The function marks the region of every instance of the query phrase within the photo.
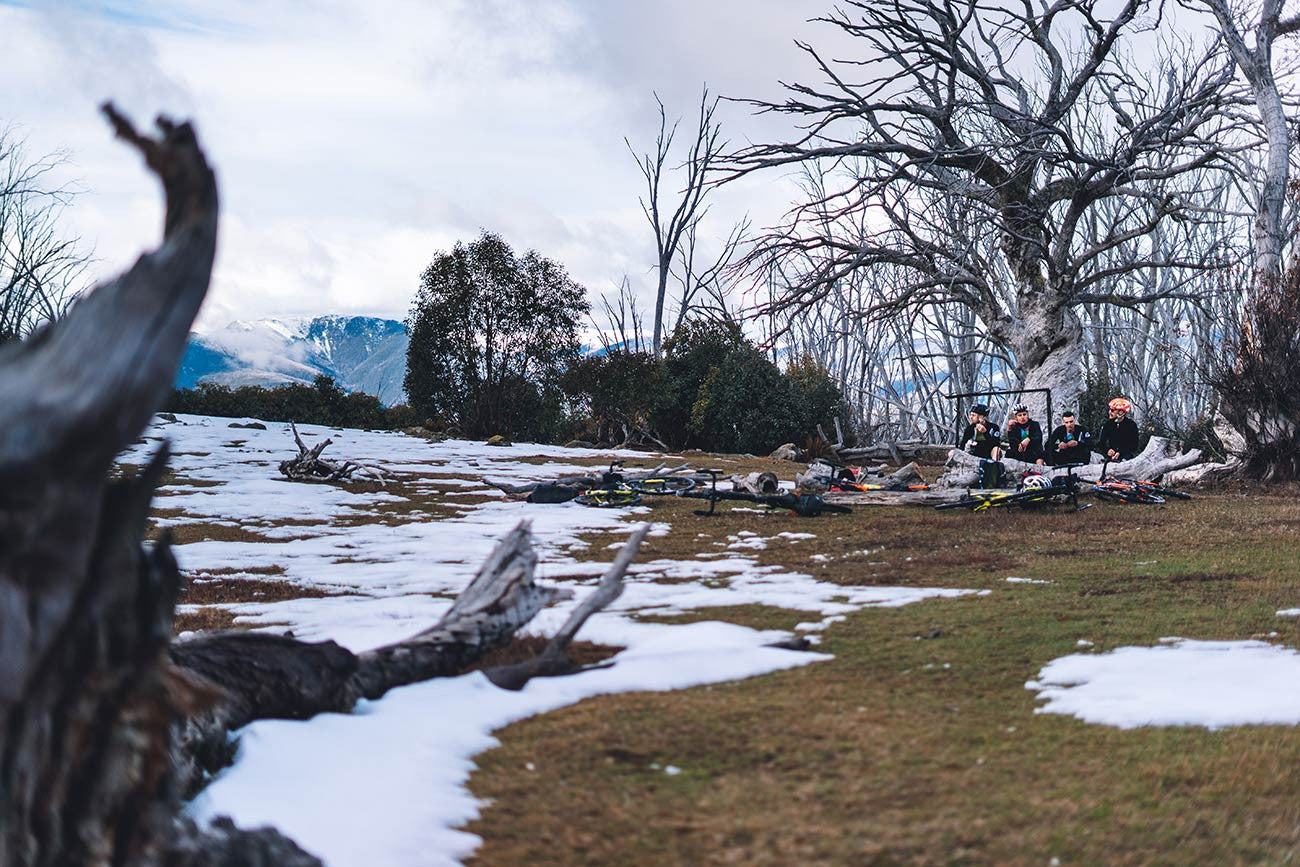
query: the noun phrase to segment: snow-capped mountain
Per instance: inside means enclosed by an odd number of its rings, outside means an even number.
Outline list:
[[[368,317],[324,316],[313,318],[273,319],[234,322],[218,330],[202,334],[192,334],[175,384],[179,388],[192,388],[202,381],[230,386],[259,385],[270,387],[291,383],[310,383],[321,373],[331,376],[342,388],[377,395],[384,404],[391,405],[404,402],[402,387],[408,338],[402,322]]]

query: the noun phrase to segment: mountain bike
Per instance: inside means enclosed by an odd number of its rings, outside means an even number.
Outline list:
[[[641,494],[624,482],[621,460],[612,460],[608,471],[602,473],[599,487],[583,490],[574,500],[584,506],[607,508],[632,506],[641,502]]]
[[[936,510],[966,509],[972,512],[978,512],[996,508],[1015,506],[1028,509],[1046,505],[1055,505],[1067,500],[1075,512],[1090,508],[1091,504],[1080,504],[1077,499],[1081,489],[1080,479],[1074,474],[1074,469],[1083,464],[1066,464],[1056,468],[1066,470],[1065,476],[1056,476],[1049,481],[1045,479],[1043,484],[1023,488],[1013,492],[987,491],[968,491],[957,501],[935,505]]]
[[[679,492],[678,496],[690,499],[701,499],[709,502],[708,510],[695,510],[694,514],[705,517],[714,515],[717,503],[723,501],[739,501],[756,503],[772,509],[784,509],[802,517],[816,517],[822,514],[852,514],[852,508],[826,502],[821,496],[814,494],[797,494],[786,492],[771,494],[761,494],[734,490],[724,491],[717,490],[717,477],[724,471],[715,469],[702,471],[712,477],[709,488]]]
[[[1192,498],[1190,494],[1165,487],[1151,481],[1127,479],[1108,475],[1106,470],[1109,460],[1103,462],[1101,476],[1095,484],[1093,491],[1097,497],[1113,502],[1147,504],[1164,504],[1167,497],[1187,500]]]

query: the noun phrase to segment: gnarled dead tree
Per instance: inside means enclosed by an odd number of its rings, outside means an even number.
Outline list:
[[[290,427],[300,453],[294,458],[280,462],[279,469],[282,475],[294,481],[317,482],[331,482],[357,480],[365,480],[385,484],[390,475],[380,467],[349,461],[340,462],[323,459],[320,456],[324,449],[332,444],[332,439],[326,438],[309,449],[299,435],[295,424],[291,422]]]
[[[846,0],[821,20],[861,46],[859,57],[826,59],[810,45],[801,45],[818,66],[822,82],[790,84],[785,102],[753,102],[759,110],[787,114],[802,122],[803,132],[790,140],[747,148],[730,160],[734,174],[817,164],[829,183],[810,190],[783,226],[766,233],[751,261],[758,270],[782,270],[782,287],[765,308],[802,312],[862,269],[880,269],[895,276],[852,314],[871,319],[915,318],[928,308],[965,307],[976,316],[971,333],[983,333],[1010,356],[1025,388],[1050,388],[1060,404],[1075,405],[1082,390],[1083,330],[1078,309],[1089,304],[1141,305],[1183,290],[1161,285],[1150,291],[1132,276],[1151,270],[1212,268],[1199,250],[1151,248],[1146,236],[1161,226],[1204,219],[1210,193],[1193,173],[1222,165],[1229,143],[1232,66],[1212,46],[1180,45],[1162,52],[1157,68],[1141,71],[1131,58],[1152,52],[1148,30],[1160,7],[1146,0],[991,3],[984,0]],[[1115,201],[1114,219],[1093,222],[1092,214]]]
[[[510,533],[439,624],[405,641],[357,655],[331,642],[309,644],[282,637],[233,633],[171,644],[172,619],[181,579],[165,535],[150,548],[142,544],[153,489],[163,474],[168,450],[162,446],[138,477],[109,481],[115,456],[138,437],[170,391],[193,319],[207,290],[217,238],[217,184],[190,126],[158,119],[159,138],[143,136],[109,105],[104,108],[118,135],[140,151],[165,188],[165,242],[33,339],[0,348],[0,867],[39,865],[319,865],[318,860],[272,829],[243,831],[224,821],[204,830],[179,814],[181,799],[230,756],[229,731],[261,717],[306,718],[325,710],[347,711],[359,697],[376,697],[398,685],[457,672],[509,637],[557,593],[532,582],[535,559],[526,525]],[[607,598],[644,533],[640,531],[601,583]],[[565,629],[569,637],[598,606],[589,601]]]

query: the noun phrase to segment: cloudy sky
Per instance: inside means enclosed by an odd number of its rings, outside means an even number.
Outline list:
[[[200,328],[214,328],[234,319],[340,313],[404,317],[422,269],[438,251],[485,228],[500,232],[518,249],[533,248],[561,261],[595,296],[610,290],[625,273],[639,287],[649,287],[652,240],[637,203],[642,181],[623,140],[650,147],[657,122],[652,93],[657,91],[673,114],[692,115],[705,83],[716,93],[739,97],[776,97],[781,79],[809,78],[809,63],[793,41],[831,38],[825,26],[805,22],[826,9],[829,0],[388,0],[360,3],[339,0],[128,2],[36,2],[0,0],[0,35],[7,59],[0,67],[0,123],[19,129],[31,154],[66,151],[68,179],[84,190],[66,216],[70,229],[93,247],[95,275],[110,275],[156,241],[161,221],[160,196],[132,154],[113,141],[94,107],[108,97],[142,123],[159,111],[194,119],[219,174],[224,212],[218,263]],[[706,230],[721,235],[744,213],[762,222],[776,218],[789,200],[789,183],[771,178],[723,187]],[[720,110],[727,136],[736,142],[780,135],[785,122],[726,103]]]

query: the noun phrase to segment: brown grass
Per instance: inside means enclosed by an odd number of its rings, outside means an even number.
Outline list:
[[[471,788],[493,805],[469,828],[487,840],[475,864],[1012,864],[1291,863],[1300,847],[1300,739],[1294,728],[1257,726],[1215,732],[1181,728],[1116,729],[1034,712],[1036,701],[1023,684],[1054,658],[1074,652],[1080,637],[1096,642],[1098,652],[1171,635],[1210,639],[1280,633],[1279,642],[1300,645],[1300,621],[1275,619],[1273,611],[1300,603],[1300,503],[1289,497],[1217,497],[1157,508],[1101,505],[1080,514],[961,514],[884,507],[864,508],[845,518],[802,519],[746,513],[698,519],[682,501],[654,505],[654,519],[672,522],[669,536],[649,539],[645,557],[689,557],[742,528],[770,537],[783,530],[815,532],[819,538],[792,544],[776,539],[756,557],[842,584],[887,583],[991,588],[993,595],[864,611],[829,629],[823,647],[835,660],[755,679],[680,692],[607,696],[519,723],[498,734],[504,745],[480,757]],[[759,606],[699,611],[674,620],[718,618],[765,628],[788,628],[807,616]],[[1007,575],[1051,580],[1047,585],[1007,584]],[[808,561],[813,552],[831,556],[825,565]],[[587,555],[609,556],[597,543]]]

